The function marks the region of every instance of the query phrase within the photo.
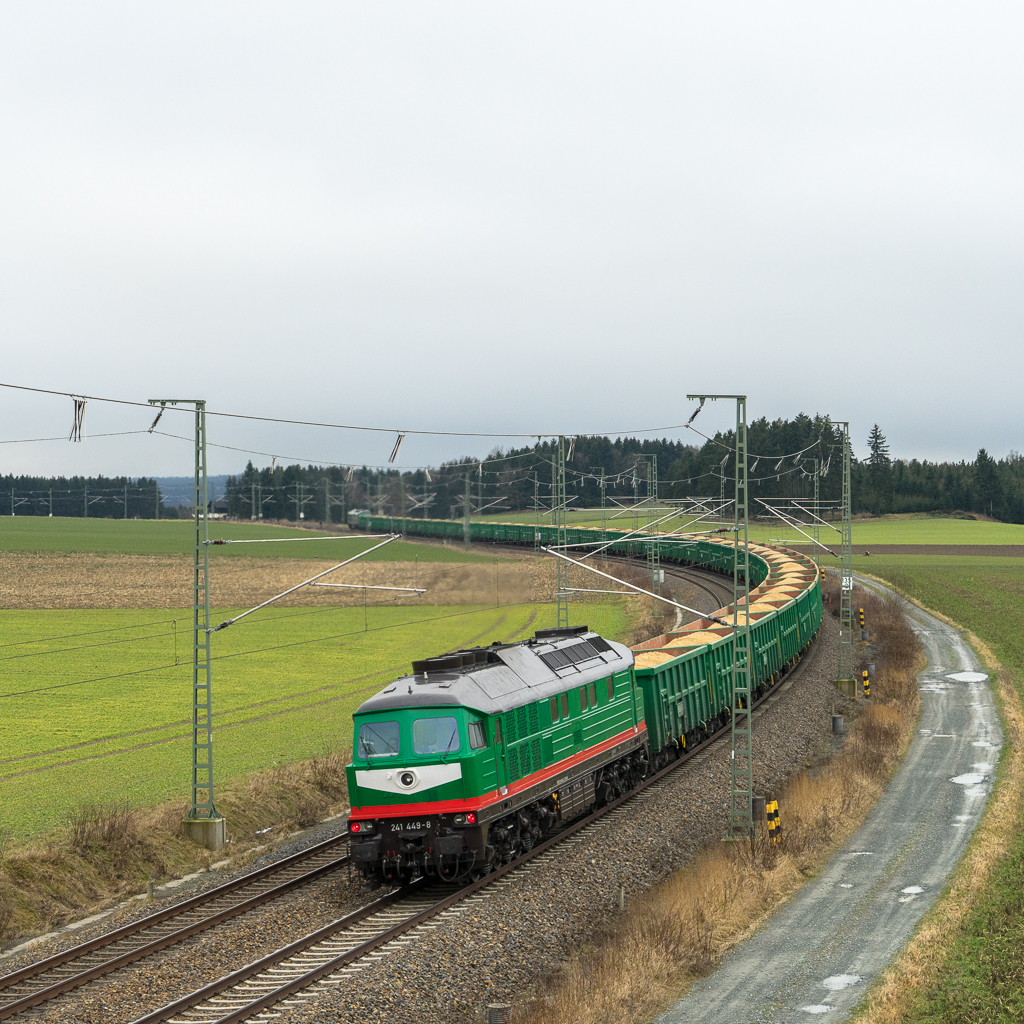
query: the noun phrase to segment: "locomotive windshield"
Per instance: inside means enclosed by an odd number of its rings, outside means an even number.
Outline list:
[[[413,747],[416,755],[425,755],[442,754],[458,752],[460,745],[457,723],[454,717],[416,719],[413,724]]]
[[[395,721],[385,721],[362,724],[359,731],[358,754],[360,758],[387,757],[399,755],[400,737],[399,723]]]

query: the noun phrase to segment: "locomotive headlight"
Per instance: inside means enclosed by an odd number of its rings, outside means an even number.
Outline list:
[[[400,786],[406,789],[412,789],[417,785],[419,780],[416,772],[412,770],[404,770],[398,774],[397,782]]]
[[[466,824],[466,815],[460,814],[454,815],[453,821],[455,825],[462,825]]]

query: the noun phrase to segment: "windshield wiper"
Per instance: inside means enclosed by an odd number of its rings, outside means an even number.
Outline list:
[[[446,758],[452,747],[452,743],[458,738],[458,731],[457,726],[453,730],[447,747],[442,755],[442,763],[446,764]]]

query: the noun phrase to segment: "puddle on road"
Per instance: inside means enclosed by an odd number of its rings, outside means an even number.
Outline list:
[[[951,782],[963,786],[973,786],[981,784],[985,779],[985,775],[974,773],[968,773],[950,779]]]
[[[975,763],[971,766],[978,772],[986,774],[992,771],[994,767],[992,764],[982,762],[980,763]]]
[[[873,852],[867,851],[857,851],[855,852],[851,852],[848,856],[870,856],[874,855]]]
[[[920,886],[909,886],[902,889],[901,892],[904,894],[919,894],[924,892],[924,888]]]
[[[822,984],[825,988],[834,991],[838,991],[860,982],[863,977],[853,974],[840,974],[824,979]]]
[[[831,1011],[834,1007],[826,1004],[816,1004],[801,1007],[802,1011],[809,1014],[823,1014]]]
[[[960,672],[947,675],[948,679],[958,682],[969,683],[979,683],[987,681],[989,677],[986,673],[976,672]]]
[[[990,742],[986,741],[974,741],[972,744],[973,747],[978,748],[997,749],[996,745]]]
[[[850,889],[853,888],[853,884],[849,883],[839,883],[839,887],[846,889]]]

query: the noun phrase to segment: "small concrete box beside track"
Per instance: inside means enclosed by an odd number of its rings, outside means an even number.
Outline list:
[[[186,818],[184,822],[184,828],[187,838],[199,845],[213,852],[220,850],[226,844],[226,820],[222,817],[201,819],[195,818]]]

